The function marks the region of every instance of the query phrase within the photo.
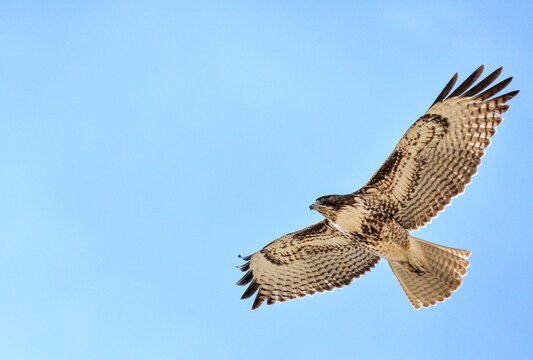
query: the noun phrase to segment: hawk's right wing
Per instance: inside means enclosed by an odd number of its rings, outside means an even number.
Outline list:
[[[502,95],[498,95],[513,79],[508,78],[485,90],[500,75],[502,68],[498,69],[474,86],[472,86],[482,73],[483,65],[450,94],[457,78],[457,73],[444,89],[427,112],[408,129],[384,164],[361,190],[369,199],[386,211],[407,230],[414,230],[426,224],[448,205],[454,197],[463,192],[480,164],[480,160],[502,120],[501,116],[510,106],[505,104],[519,92],[513,91]]]
[[[241,299],[250,298],[257,290],[258,293],[253,304],[252,310],[258,308],[266,299],[268,305],[286,300],[331,290],[348,285],[356,278],[372,268],[379,261],[379,257],[366,250],[355,242],[348,239],[330,224],[328,220],[324,220],[299,231],[282,236],[251,256],[243,258],[247,262],[238,268],[247,272],[237,285],[245,285],[251,282]]]

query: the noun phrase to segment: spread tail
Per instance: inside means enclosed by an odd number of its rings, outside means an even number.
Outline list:
[[[408,261],[389,260],[389,264],[396,277],[400,283],[404,291],[415,309],[422,307],[428,307],[444,300],[450,296],[452,291],[457,290],[460,286],[462,282],[462,277],[467,273],[466,268],[470,265],[467,260],[470,255],[470,251],[451,248],[435,244],[410,236],[410,247],[408,251]]]

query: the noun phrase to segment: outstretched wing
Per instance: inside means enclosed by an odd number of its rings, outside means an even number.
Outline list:
[[[266,299],[268,305],[286,300],[331,290],[348,285],[356,278],[368,271],[379,261],[379,257],[371,253],[344,236],[330,224],[327,219],[299,231],[285,235],[271,243],[258,252],[248,257],[242,258],[247,262],[238,268],[247,272],[237,285],[244,285],[251,283],[243,295],[242,299],[250,298],[257,290],[258,292],[251,310],[257,309]]]
[[[482,65],[450,94],[457,79],[457,73],[450,81],[427,112],[408,129],[384,164],[360,191],[388,212],[406,229],[413,230],[426,224],[449,204],[452,198],[463,192],[465,187],[476,173],[481,159],[490,143],[490,139],[503,119],[499,115],[508,110],[509,106],[504,104],[519,92],[515,91],[491,98],[503,89],[511,82],[512,78],[508,78],[490,88],[485,90],[500,75],[502,68],[498,69],[476,85],[471,87],[484,70]]]

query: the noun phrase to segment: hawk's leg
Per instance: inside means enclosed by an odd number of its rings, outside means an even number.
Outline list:
[[[415,258],[411,258],[406,262],[406,266],[409,271],[415,273],[420,276],[425,275],[426,271],[423,264],[418,260]]]

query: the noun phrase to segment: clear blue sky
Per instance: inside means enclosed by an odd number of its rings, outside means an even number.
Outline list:
[[[0,6],[0,353],[1,359],[111,359],[434,358],[527,358],[533,336],[532,187],[533,80],[532,1],[456,1],[439,4],[426,2],[345,2],[121,1],[5,1]],[[240,278],[238,254],[249,255],[277,237],[320,220],[307,206],[320,195],[355,191],[379,168],[405,130],[426,110],[455,71],[463,79],[483,62],[488,70],[504,65],[504,76],[516,77],[509,90],[520,89],[472,185],[437,220],[414,235],[433,242],[472,250],[471,266],[462,288],[443,304],[418,312],[412,308],[386,262],[342,290],[250,311],[252,301],[239,300],[244,289],[233,284]]]

